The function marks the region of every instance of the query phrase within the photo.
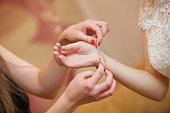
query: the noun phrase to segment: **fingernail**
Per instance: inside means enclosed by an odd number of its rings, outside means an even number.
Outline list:
[[[91,40],[91,44],[94,45],[95,45],[95,40]]]
[[[101,44],[101,42],[99,42],[98,45],[99,47]]]
[[[54,49],[58,48],[56,47],[58,46],[54,46]]]

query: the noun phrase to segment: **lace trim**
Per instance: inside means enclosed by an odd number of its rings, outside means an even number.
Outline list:
[[[156,6],[151,6],[151,5],[150,1],[146,0],[145,1],[142,5],[141,5],[139,17],[139,26],[144,30],[146,30],[147,41],[148,49],[148,53],[151,65],[153,66],[153,68],[162,74],[170,78],[170,0],[162,0],[155,5]]]

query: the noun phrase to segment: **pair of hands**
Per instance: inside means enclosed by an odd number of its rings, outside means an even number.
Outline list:
[[[91,102],[100,100],[111,95],[114,91],[116,84],[116,83],[111,72],[106,69],[104,69],[104,67],[100,62],[98,53],[96,47],[92,46],[95,45],[97,41],[99,46],[101,42],[102,41],[104,36],[108,33],[110,29],[109,25],[105,22],[101,21],[90,20],[86,20],[82,22],[71,26],[62,32],[59,39],[60,43],[57,43],[54,47],[54,53],[56,61],[61,65],[67,66],[68,67],[79,68],[93,66],[98,67],[97,71],[96,72],[92,71],[86,71],[78,74],[71,82],[65,91],[64,94],[68,99],[78,105]],[[100,84],[98,84],[98,82],[103,75],[104,73],[106,76],[106,78],[104,82]],[[64,46],[60,46],[65,44],[68,44]]]
[[[87,71],[77,74],[73,80],[70,83],[65,91],[63,95],[64,95],[67,100],[75,106],[92,102],[101,100],[102,99],[112,95],[115,89],[116,85],[116,83],[111,72],[107,70],[105,70],[102,64],[99,64],[99,66],[96,72],[92,71]],[[106,77],[105,81],[101,83],[98,83],[101,78],[102,77],[105,72]]]
[[[59,42],[61,43],[57,43],[54,47],[54,54],[58,63],[61,65],[66,65],[64,66],[78,68],[92,66],[98,67],[99,62],[99,56],[96,47],[95,47],[91,45],[96,45],[97,42],[99,46],[100,45],[102,41],[104,36],[110,31],[110,27],[108,23],[103,21],[97,21],[89,19],[87,19],[87,20],[71,26],[64,30],[59,37]],[[63,45],[67,45],[61,47],[60,44]]]

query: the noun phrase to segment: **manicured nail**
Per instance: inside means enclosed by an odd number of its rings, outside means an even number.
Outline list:
[[[98,45],[99,47],[101,44],[101,42],[99,42]]]
[[[95,40],[91,40],[91,44],[94,45],[95,45]]]

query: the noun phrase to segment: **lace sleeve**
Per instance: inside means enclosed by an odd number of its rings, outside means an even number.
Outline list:
[[[154,69],[156,70],[163,75],[169,78],[170,80],[170,0],[165,0],[161,1],[154,6],[154,8],[148,0],[143,4],[141,6],[139,17],[139,19],[138,23],[141,28],[146,31],[147,42],[148,50],[148,54],[150,62]]]

